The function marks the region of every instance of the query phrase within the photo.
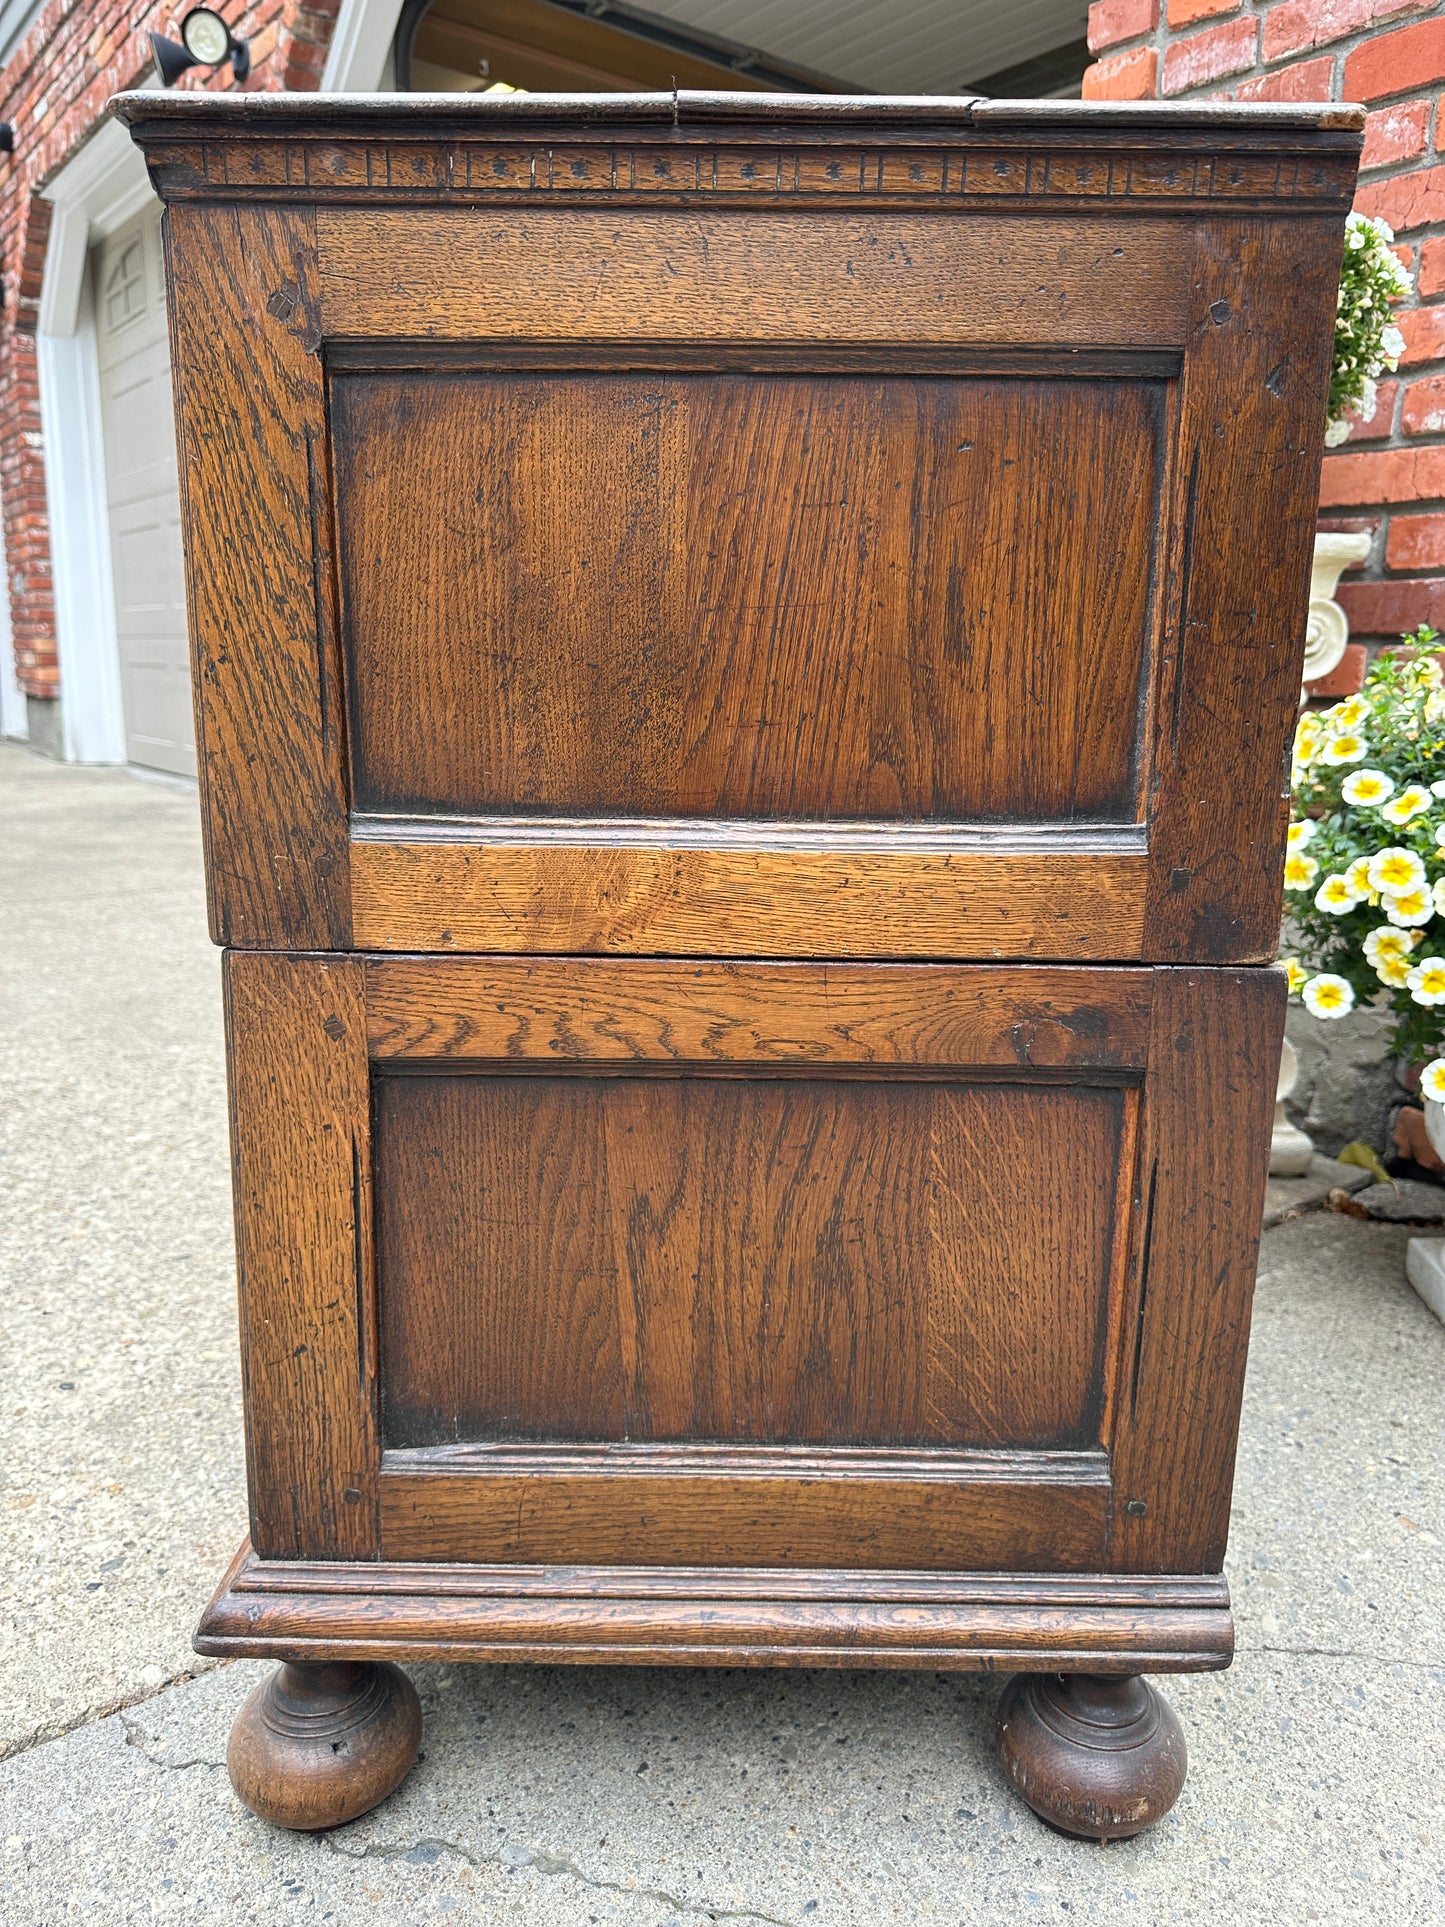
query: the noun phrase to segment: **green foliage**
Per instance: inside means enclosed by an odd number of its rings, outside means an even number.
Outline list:
[[[1395,370],[1405,343],[1391,319],[1390,306],[1404,297],[1409,285],[1405,270],[1391,250],[1393,232],[1384,221],[1352,213],[1348,216],[1338,301],[1325,442],[1329,446],[1337,445],[1348,437],[1351,414],[1368,421],[1374,412],[1377,378],[1382,372]]]
[[[1441,1058],[1439,1095],[1445,1096],[1445,868],[1445,672],[1437,632],[1423,628],[1404,639],[1406,652],[1377,660],[1361,693],[1324,711],[1304,713],[1297,728],[1292,779],[1293,807],[1286,871],[1287,934],[1299,954],[1287,959],[1293,992],[1320,1017],[1340,1016],[1360,1001],[1394,1012],[1397,1048],[1414,1061]]]

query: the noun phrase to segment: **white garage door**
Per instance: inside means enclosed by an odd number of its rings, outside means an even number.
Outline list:
[[[174,430],[160,235],[160,209],[156,205],[136,217],[95,249],[93,265],[107,498],[128,757],[137,764],[191,776],[197,772],[188,661]]]

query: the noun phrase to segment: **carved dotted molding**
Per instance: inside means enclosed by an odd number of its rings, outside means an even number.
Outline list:
[[[484,195],[545,199],[614,194],[726,199],[840,196],[909,200],[1003,197],[1022,200],[1277,201],[1339,202],[1348,199],[1354,174],[1347,158],[1236,154],[1210,156],[938,149],[597,146],[479,143],[268,142],[251,140],[167,146],[153,156],[171,192],[291,190],[322,198],[386,192],[433,200]]]

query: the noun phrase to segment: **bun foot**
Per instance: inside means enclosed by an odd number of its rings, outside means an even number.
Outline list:
[[[228,1770],[237,1796],[260,1818],[295,1831],[333,1828],[368,1811],[394,1790],[414,1763],[421,1736],[421,1712],[416,1692],[406,1674],[389,1662],[284,1663],[249,1695],[233,1725],[228,1748]]]
[[[1169,1703],[1142,1676],[1028,1675],[1014,1677],[1001,1697],[997,1725],[1000,1758],[1009,1781],[1036,1814],[1060,1831],[1101,1841],[1131,1838],[1155,1823],[1172,1807],[1184,1783],[1188,1757],[1182,1728]]]

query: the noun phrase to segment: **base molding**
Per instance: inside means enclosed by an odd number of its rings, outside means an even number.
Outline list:
[[[370,1659],[622,1664],[904,1668],[1109,1673],[1212,1670],[1228,1666],[1234,1649],[1228,1586],[1221,1575],[970,1573],[618,1566],[581,1567],[263,1560],[245,1543],[196,1630],[195,1649],[206,1655],[306,1660]]]

